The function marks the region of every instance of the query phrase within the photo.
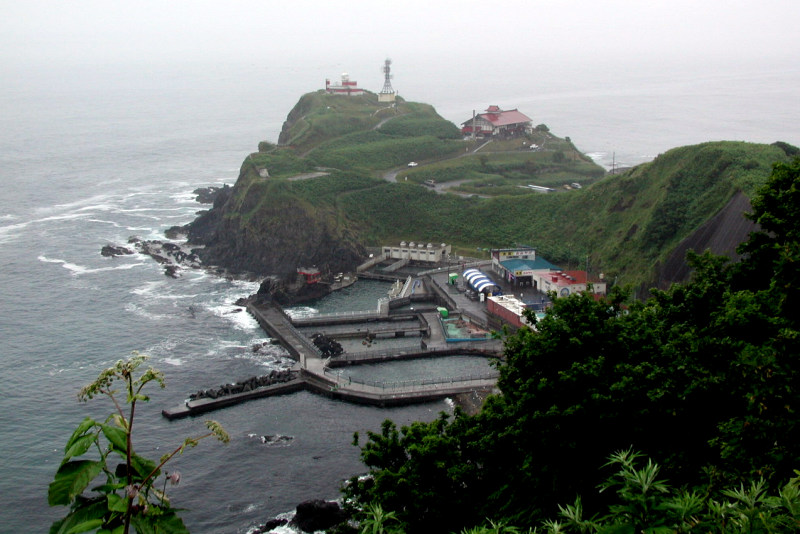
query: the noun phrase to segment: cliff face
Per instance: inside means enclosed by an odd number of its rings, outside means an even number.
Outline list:
[[[259,275],[275,275],[285,280],[293,280],[298,267],[317,266],[323,273],[352,272],[365,255],[364,249],[350,232],[338,226],[335,218],[289,195],[269,199],[270,189],[244,166],[236,185],[227,194],[218,196],[212,209],[202,214],[186,228],[190,244],[203,246],[198,253],[206,265],[215,265],[237,272],[247,272]]]
[[[661,289],[667,289],[672,283],[688,281],[691,271],[685,260],[687,252],[691,250],[698,252],[709,250],[714,254],[727,256],[737,262],[741,257],[736,251],[737,246],[748,238],[750,233],[758,230],[758,226],[742,215],[746,212],[751,211],[750,201],[742,192],[738,192],[719,213],[710,219],[675,248],[661,268],[659,269],[657,287]]]

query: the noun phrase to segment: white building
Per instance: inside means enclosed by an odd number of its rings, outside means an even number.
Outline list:
[[[443,243],[436,245],[429,243],[420,243],[402,241],[399,246],[383,246],[382,250],[384,258],[400,260],[405,259],[422,262],[437,263],[446,261],[450,254],[451,250],[451,246]]]

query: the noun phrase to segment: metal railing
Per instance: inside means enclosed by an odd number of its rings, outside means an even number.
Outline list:
[[[465,342],[459,343],[457,347],[437,348],[422,348],[394,349],[352,352],[346,352],[331,358],[332,361],[341,362],[356,362],[366,360],[400,359],[406,356],[413,356],[426,357],[438,355],[458,355],[463,352],[470,356],[476,353],[494,355],[499,355],[499,351],[493,350],[493,346],[487,345],[487,341]]]
[[[362,310],[360,311],[349,311],[328,313],[305,317],[299,317],[290,320],[294,324],[312,324],[330,319],[343,318],[375,318],[379,315],[376,311]]]
[[[340,372],[325,367],[323,371],[325,376],[335,381],[338,387],[344,387],[353,385],[378,389],[384,391],[389,390],[394,391],[403,390],[420,391],[435,390],[445,385],[456,386],[465,386],[471,383],[496,380],[499,375],[496,371],[478,374],[472,374],[453,377],[430,378],[398,381],[375,380],[359,379],[348,376],[342,377]]]
[[[491,260],[477,260],[467,261],[462,263],[451,260],[450,265],[431,269],[419,272],[416,276],[421,277],[427,275],[435,274],[443,272],[452,272],[459,273],[462,267],[465,269],[486,266],[492,264]]]

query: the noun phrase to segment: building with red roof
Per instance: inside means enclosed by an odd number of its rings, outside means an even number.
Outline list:
[[[325,90],[328,94],[351,96],[359,96],[364,94],[364,90],[358,87],[356,81],[350,79],[348,73],[343,73],[341,77],[341,84],[332,84],[330,79],[326,79]]]
[[[533,281],[533,286],[540,291],[545,292],[554,291],[558,297],[563,297],[574,293],[587,291],[590,284],[592,288],[592,293],[601,295],[605,295],[607,286],[604,280],[600,279],[593,280],[589,278],[587,271],[580,270],[566,271],[548,269],[548,270],[533,271],[532,275]]]
[[[478,136],[503,135],[518,135],[530,132],[532,128],[531,123],[532,119],[516,109],[510,110],[501,110],[496,104],[488,107],[486,112],[476,115],[472,118],[462,123],[462,134],[469,135],[474,134]]]

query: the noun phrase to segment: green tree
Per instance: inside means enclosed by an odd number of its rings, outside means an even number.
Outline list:
[[[51,506],[71,506],[65,518],[52,523],[50,534],[74,534],[91,531],[106,534],[127,534],[133,528],[140,533],[187,533],[188,531],[170,503],[165,491],[167,483],[176,484],[181,480],[178,472],[161,472],[169,460],[189,447],[195,447],[201,439],[213,436],[227,444],[229,437],[219,424],[213,421],[206,421],[209,432],[198,437],[188,438],[179,446],[156,462],[140,456],[133,451],[133,430],[137,403],[150,400],[141,390],[151,381],[164,388],[163,374],[151,368],[139,372],[138,368],[146,361],[146,356],[137,354],[102,371],[95,381],[82,389],[78,395],[80,400],[85,401],[99,395],[108,397],[113,403],[115,410],[102,422],[86,417],[78,426],[65,445],[63,460],[48,490],[48,501]],[[104,478],[103,482],[93,487],[87,495],[86,490],[97,477]],[[94,450],[94,459],[75,460]],[[119,382],[123,391],[116,390]],[[163,485],[158,479],[163,475]]]

